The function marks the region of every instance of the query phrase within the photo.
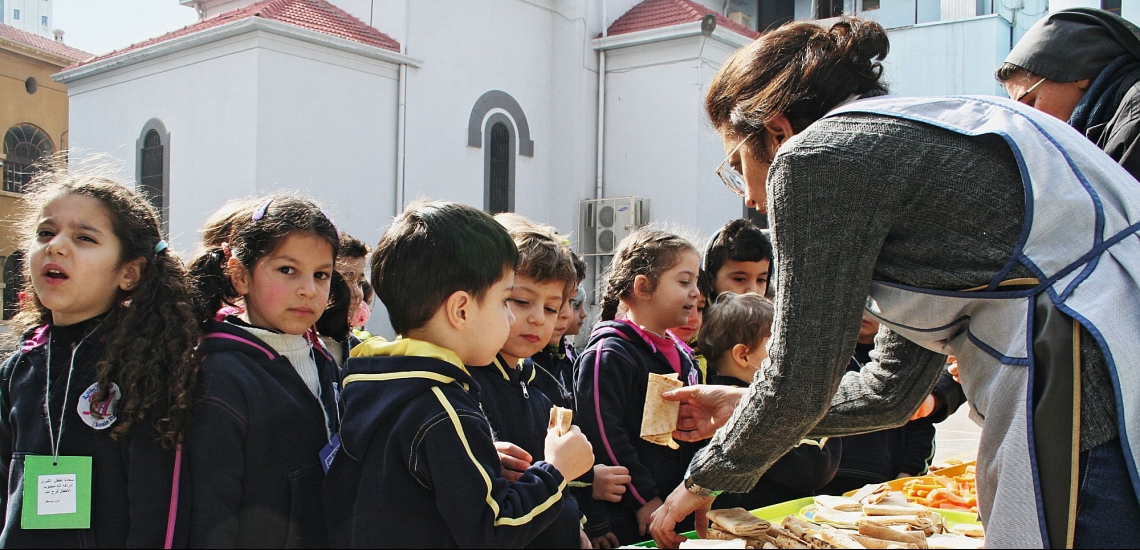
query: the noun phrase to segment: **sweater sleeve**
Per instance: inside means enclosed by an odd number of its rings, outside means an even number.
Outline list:
[[[218,359],[208,357],[202,369],[202,395],[193,412],[193,420],[188,426],[185,448],[193,486],[190,522],[190,547],[231,548],[237,544],[239,529],[238,511],[241,506],[245,463],[245,449],[248,427],[248,406],[235,378],[226,374],[225,364],[217,364]]]
[[[904,473],[910,476],[918,476],[926,474],[935,453],[935,440],[936,430],[934,424],[928,419],[919,419],[908,422],[905,426],[905,452],[898,463],[898,470],[895,475]]]
[[[553,523],[562,511],[566,482],[556,468],[545,462],[535,462],[516,482],[510,483],[500,476],[500,462],[489,427],[481,414],[453,406],[441,390],[435,389],[437,397],[447,414],[447,420],[434,424],[424,435],[418,454],[426,457],[425,473],[440,497],[436,499],[436,505],[458,547],[465,548],[522,548]]]
[[[775,461],[804,438],[823,417],[841,381],[857,339],[860,321],[878,257],[897,218],[906,214],[915,191],[880,178],[865,151],[820,139],[810,144],[786,144],[772,165],[768,180],[769,208],[777,268],[775,312],[769,358],[761,366],[759,374],[729,420],[691,464],[691,478],[702,487],[746,493]],[[897,370],[883,369],[873,372],[878,379],[860,389],[887,393],[859,404],[873,408],[861,420],[865,431],[888,426],[914,412],[929,390],[929,386],[920,393],[896,383]]]
[[[575,414],[575,420],[595,450],[596,462],[614,466],[623,466],[627,468],[632,479],[629,490],[623,496],[622,505],[636,510],[658,496],[659,490],[649,469],[642,462],[631,441],[641,435],[628,433],[625,424],[628,407],[637,407],[640,412],[644,405],[644,395],[639,402],[631,394],[634,388],[633,377],[637,369],[623,353],[600,344],[594,351],[583,355],[575,390],[579,414]]]

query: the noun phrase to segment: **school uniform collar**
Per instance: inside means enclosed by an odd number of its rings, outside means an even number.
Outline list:
[[[449,363],[469,375],[467,368],[455,352],[447,348],[426,341],[409,338],[402,338],[391,342],[387,342],[380,339],[374,338],[363,342],[354,347],[350,353],[350,358],[375,357],[391,357],[395,356],[420,357],[436,359]]]

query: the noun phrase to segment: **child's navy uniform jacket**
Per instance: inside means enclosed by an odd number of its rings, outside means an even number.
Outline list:
[[[3,506],[6,511],[0,547],[34,548],[82,548],[163,547],[171,520],[185,517],[190,505],[187,498],[171,503],[175,450],[164,449],[150,417],[136,422],[132,433],[118,442],[109,437],[117,422],[98,430],[81,419],[77,406],[82,395],[96,383],[95,368],[103,354],[102,336],[107,332],[98,320],[65,327],[43,326],[23,334],[19,350],[0,367],[0,473],[6,485]],[[20,525],[23,508],[24,460],[29,455],[52,456],[52,445],[44,413],[49,344],[52,348],[50,416],[53,430],[60,439],[59,456],[88,456],[92,458],[91,525],[90,529],[23,530]],[[185,547],[185,521],[177,521],[173,546]],[[180,497],[187,497],[186,472],[182,470]],[[74,363],[69,389],[67,382],[69,363]],[[59,433],[61,410],[63,429]],[[165,413],[152,410],[149,415]]]
[[[535,371],[535,375],[532,385],[541,389],[554,405],[564,408],[574,410],[573,395],[573,370],[574,360],[577,354],[572,344],[566,339],[562,338],[557,346],[548,346],[527,360]]]
[[[319,454],[338,427],[336,364],[318,343],[314,349],[322,397],[319,402],[286,357],[279,355],[269,345],[234,324],[215,321],[208,326],[199,349],[204,357],[198,388],[200,399],[195,407],[185,443],[193,488],[190,543],[192,547],[256,547],[299,548],[328,547],[329,541],[321,495],[324,474]]]
[[[714,502],[714,508],[721,509],[740,507],[750,510],[770,505],[815,495],[835,477],[845,449],[842,438],[825,438],[821,441],[805,440],[771,465],[749,493],[722,493]],[[732,377],[715,375],[708,380],[710,384],[745,387],[750,384]]]
[[[589,343],[576,362],[575,400],[578,412],[574,420],[593,445],[596,463],[627,467],[632,480],[620,503],[595,502],[584,510],[589,523],[587,532],[593,538],[611,531],[626,545],[647,537],[638,534],[635,513],[647,502],[659,496],[662,500],[681,483],[697,445],[682,442],[678,451],[640,439],[640,432],[649,374],[666,375],[676,373],[686,385],[700,382],[700,374],[688,354],[678,347],[680,370],[679,374],[660,351],[630,323],[622,321],[608,321],[598,324],[591,335]]]
[[[478,388],[455,352],[424,341],[405,339],[393,342],[367,341],[354,348],[344,383],[344,422],[341,432],[342,445],[330,467],[324,489],[333,547],[505,548],[525,546],[555,521],[562,511],[566,481],[550,463],[534,462],[517,482],[509,483],[503,478],[491,428],[480,408]]]
[[[510,442],[527,451],[532,456],[532,463],[544,460],[545,443],[552,403],[544,393],[533,385],[537,375],[530,361],[520,361],[518,366],[507,366],[500,356],[490,366],[468,369],[478,386],[480,403],[497,441]],[[541,548],[578,548],[580,544],[581,517],[576,499],[566,493],[562,512],[556,521],[526,547]]]

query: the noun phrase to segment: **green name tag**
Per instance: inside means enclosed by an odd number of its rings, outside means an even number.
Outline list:
[[[21,525],[22,529],[90,529],[92,457],[59,456],[57,460],[50,456],[26,456],[24,463],[24,481]]]

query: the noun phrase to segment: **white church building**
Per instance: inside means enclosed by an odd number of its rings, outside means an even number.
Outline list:
[[[418,197],[458,201],[494,211],[510,210],[582,237],[588,247],[600,241],[580,223],[580,200],[640,196],[646,218],[708,235],[745,211],[741,200],[725,190],[714,172],[725,153],[702,111],[703,92],[725,57],[757,36],[757,30],[791,19],[817,19],[852,13],[876,19],[890,29],[892,44],[886,75],[896,94],[1001,93],[991,75],[1020,33],[1045,12],[1046,0],[1023,0],[1018,11],[992,0],[267,0],[179,0],[200,15],[196,24],[74,65],[54,77],[69,87],[72,160],[89,153],[107,153],[135,172],[125,175],[151,194],[162,211],[173,248],[187,256],[194,250],[199,225],[227,199],[285,189],[300,190],[321,202],[340,228],[373,245],[394,214]],[[390,336],[381,313],[370,328]]]

